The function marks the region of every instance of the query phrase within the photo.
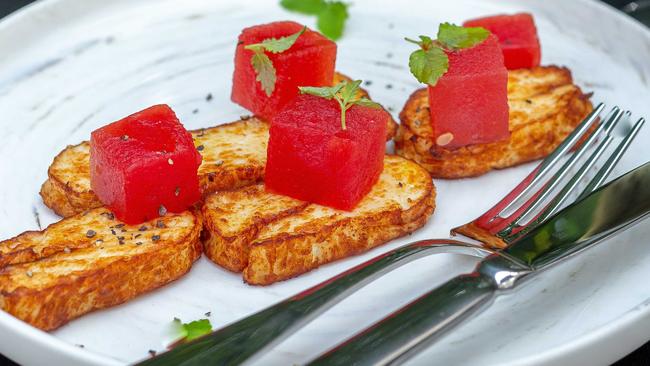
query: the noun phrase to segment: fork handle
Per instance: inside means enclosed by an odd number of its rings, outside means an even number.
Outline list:
[[[392,314],[307,364],[309,366],[332,365],[393,365],[400,364],[425,348],[460,322],[491,303],[496,293],[497,287],[492,279],[475,272],[456,277],[412,302],[408,305]]]
[[[140,365],[190,365],[223,364],[233,365],[240,364],[269,349],[354,292],[383,275],[405,264],[422,257],[438,253],[457,253],[477,256],[494,252],[478,246],[449,239],[436,239],[417,242],[396,249],[374,258],[324,282],[272,306],[198,339],[182,344],[167,352],[141,362]]]

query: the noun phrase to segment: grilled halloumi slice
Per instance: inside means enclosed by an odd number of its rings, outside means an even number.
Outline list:
[[[180,214],[170,214],[140,225],[132,226],[121,224],[106,208],[99,208],[61,220],[39,232],[26,232],[14,238],[0,242],[0,308],[18,318],[43,330],[52,330],[88,312],[116,305],[175,280],[187,272],[201,254],[200,234],[202,227],[200,217],[188,211]]]
[[[455,149],[446,149],[435,144],[429,114],[427,89],[419,89],[411,95],[400,114],[401,123],[395,138],[396,153],[417,162],[430,172],[434,178],[461,178],[481,175],[493,169],[506,168],[544,157],[557,147],[560,143],[593,108],[588,95],[584,94],[579,87],[574,85],[569,69],[553,66],[508,71],[508,87],[509,119],[511,135],[510,140],[484,144],[472,145]]]
[[[435,188],[428,173],[420,166],[401,157],[385,156],[384,169],[378,182],[353,211],[346,212],[266,192],[263,183],[235,190],[218,192],[207,197],[202,210],[204,221],[204,251],[207,257],[217,264],[235,272],[243,272],[244,280],[249,284],[266,285],[293,277],[316,268],[320,265],[363,252],[393,239],[410,233],[424,225],[435,209]]]
[[[200,186],[204,196],[216,191],[236,188],[262,181],[266,162],[266,149],[269,136],[267,123],[257,118],[252,117],[214,127],[191,131],[195,144],[204,158],[199,170]],[[64,218],[102,205],[91,189],[89,163],[90,145],[87,141],[73,146],[69,146],[56,156],[48,171],[48,178],[42,186],[40,193],[45,204]],[[387,128],[387,141],[396,134],[397,124],[390,118]],[[350,79],[336,72],[334,83]],[[360,95],[367,96],[366,91],[361,91]]]

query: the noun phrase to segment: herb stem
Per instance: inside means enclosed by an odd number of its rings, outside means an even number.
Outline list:
[[[346,130],[346,113],[347,109],[342,100],[338,99],[337,100],[340,106],[341,112],[341,122],[342,130]]]

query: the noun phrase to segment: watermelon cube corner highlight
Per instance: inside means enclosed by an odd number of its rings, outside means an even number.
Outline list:
[[[265,177],[265,185],[269,191],[298,199],[348,211],[353,209],[371,189],[377,181],[382,170],[385,151],[385,139],[387,120],[390,116],[385,110],[355,105],[348,109],[346,116],[346,130],[342,129],[340,107],[337,102],[309,95],[300,95],[281,112],[274,117],[271,123]]]
[[[118,219],[130,225],[138,224],[163,215],[168,211],[178,213],[186,210],[201,199],[197,172],[202,160],[201,156],[196,149],[191,135],[182,125],[171,108],[166,105],[155,105],[93,131],[91,135],[90,169],[91,173],[91,187],[102,203],[112,210]]]
[[[532,68],[540,65],[541,55],[541,48],[533,16],[528,13],[519,13],[511,15],[498,15],[485,17],[466,21],[463,25],[467,27],[482,27],[488,30],[498,37],[503,54],[506,68],[510,70],[524,68]]]
[[[487,39],[471,48],[456,50],[445,50],[449,60],[448,70],[437,82],[435,86],[429,86],[429,95],[430,113],[433,132],[433,139],[437,146],[452,149],[468,145],[488,143],[509,139],[509,109],[507,95],[508,72],[503,63],[503,58],[497,38],[491,34]]]
[[[281,21],[245,28],[239,37],[235,55],[235,65],[231,98],[236,103],[251,111],[255,115],[268,121],[288,103],[299,94],[298,86],[331,86],[333,82],[337,48],[336,43],[317,32],[307,29],[288,50],[277,54],[266,52],[276,70],[276,79],[275,88],[268,97],[257,78],[251,63],[253,51],[245,49],[246,45],[259,43],[266,39],[285,37],[299,32],[304,26],[298,23],[290,21]]]

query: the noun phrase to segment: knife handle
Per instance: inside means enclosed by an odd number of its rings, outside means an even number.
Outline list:
[[[169,351],[143,361],[137,365],[188,365],[222,364],[235,365],[248,361],[287,337],[328,309],[367,284],[387,273],[418,258],[437,253],[457,253],[483,257],[494,252],[489,249],[470,244],[448,239],[435,239],[416,242],[380,255],[322,283],[263,310],[231,324],[208,335],[187,343],[181,344]]]
[[[310,366],[323,365],[377,365],[400,364],[429,345],[455,325],[493,301],[498,285],[487,276],[475,272],[456,277],[397,311],[309,363]]]

